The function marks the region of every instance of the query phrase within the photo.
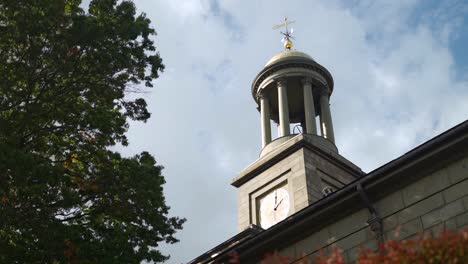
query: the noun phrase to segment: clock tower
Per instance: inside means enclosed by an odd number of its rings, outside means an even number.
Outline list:
[[[364,175],[361,169],[339,154],[335,142],[329,99],[333,91],[333,78],[329,71],[305,53],[292,49],[290,32],[286,29],[285,38],[285,50],[273,56],[252,82],[252,95],[260,111],[262,148],[258,159],[242,171],[230,184],[238,188],[238,225],[240,232],[253,224],[267,229],[318,200]],[[278,137],[272,140],[271,121],[278,126]]]
[[[464,122],[397,158],[367,173],[339,154],[335,142],[330,102],[334,87],[333,78],[329,71],[306,53],[292,49],[292,38],[287,26],[292,23],[285,19],[284,23],[273,28],[286,27],[284,42],[285,50],[273,56],[259,72],[252,83],[252,95],[260,115],[262,148],[257,159],[243,170],[230,183],[238,189],[238,233],[190,262],[194,264],[227,263],[257,263],[285,259],[290,263],[315,263],[320,252],[330,252],[337,247],[343,251],[342,257],[345,262],[354,263],[358,259],[360,248],[375,250],[388,239],[413,239],[418,234],[432,234],[436,236],[443,230],[462,230],[467,228],[468,198],[468,120]],[[278,128],[278,136],[273,139],[271,131],[272,125]]]

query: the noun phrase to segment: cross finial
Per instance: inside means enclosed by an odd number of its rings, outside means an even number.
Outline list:
[[[284,27],[286,28],[285,32],[279,32],[284,36],[282,40],[282,41],[286,49],[291,50],[291,49],[293,45],[291,39],[295,39],[290,35],[293,33],[293,29],[289,30],[288,25],[295,23],[295,21],[289,21],[287,17],[285,17],[283,23],[273,26],[273,29],[278,29]]]

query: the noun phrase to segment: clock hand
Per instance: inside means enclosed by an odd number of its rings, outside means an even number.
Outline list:
[[[277,190],[275,190],[275,206],[277,203]]]
[[[279,203],[274,207],[275,212],[276,210],[283,200],[282,198]]]

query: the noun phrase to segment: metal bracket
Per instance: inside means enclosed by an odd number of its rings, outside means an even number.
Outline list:
[[[356,187],[358,192],[359,192],[361,199],[371,214],[367,222],[367,223],[370,227],[370,228],[374,233],[379,243],[383,243],[384,242],[383,231],[383,223],[381,218],[377,211],[370,201],[369,198],[362,187],[362,186],[359,182]]]

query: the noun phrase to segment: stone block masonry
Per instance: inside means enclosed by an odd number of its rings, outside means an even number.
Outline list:
[[[390,193],[374,202],[376,208],[382,218],[385,239],[410,239],[416,237],[424,232],[436,235],[445,229],[457,229],[461,230],[468,227],[468,158],[464,158],[455,162],[422,177],[416,181]],[[374,249],[378,246],[375,236],[366,223],[370,214],[365,208],[340,219],[336,219],[333,223],[279,251],[280,255],[283,253],[292,258],[290,263],[296,263],[302,256],[307,256],[311,259],[317,255],[320,250],[329,251],[332,246],[338,246],[343,249],[346,261],[356,262],[360,247]]]

